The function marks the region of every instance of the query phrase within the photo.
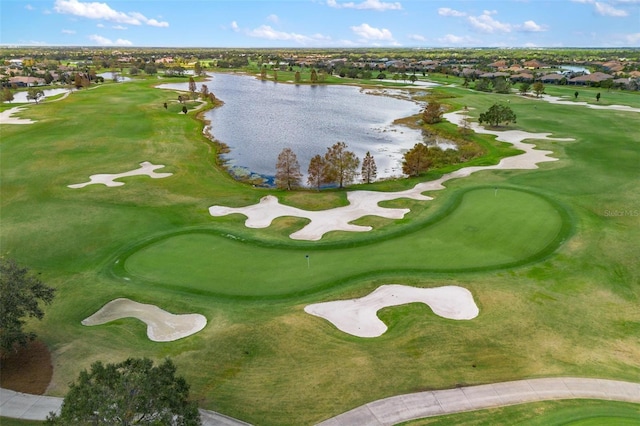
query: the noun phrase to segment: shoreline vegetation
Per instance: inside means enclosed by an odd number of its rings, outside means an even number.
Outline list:
[[[547,49],[540,51],[528,49],[509,49],[508,54],[502,49],[481,49],[471,52],[467,49],[429,49],[416,51],[399,49],[353,49],[346,52],[339,49],[286,50],[270,49],[197,49],[200,53],[196,56],[191,49],[151,49],[131,49],[138,54],[137,60],[115,63],[103,57],[110,49],[97,49],[91,55],[84,53],[88,60],[79,55],[75,62],[67,62],[67,68],[83,71],[58,76],[59,82],[74,85],[78,89],[91,86],[94,82],[123,82],[126,73],[127,80],[145,78],[187,78],[202,81],[207,71],[239,73],[262,80],[286,84],[307,85],[342,84],[355,85],[363,89],[398,88],[407,91],[408,100],[418,103],[442,102],[442,113],[460,108],[451,92],[446,93],[437,87],[421,87],[421,83],[428,81],[438,85],[506,94],[517,92],[526,97],[533,90],[537,98],[544,90],[545,73],[554,72],[565,77],[552,83],[567,86],[570,77],[581,76],[590,71],[609,76],[599,80],[584,80],[579,83],[608,90],[624,88],[620,80],[602,72],[614,70],[620,76],[628,76],[627,84],[636,83],[631,89],[640,89],[640,54],[634,49]],[[457,129],[436,122],[427,122],[416,115],[397,119],[394,124],[422,130],[422,143],[428,148],[430,167],[426,174],[436,175],[473,164],[473,160],[494,164],[509,153],[490,150],[466,127]],[[227,142],[218,140],[210,131],[210,124],[203,120],[204,111],[223,105],[215,97],[208,99],[205,94],[197,93],[190,83],[191,99],[201,98],[212,102],[195,116],[205,123],[203,129],[217,153],[216,163],[235,179],[259,187],[272,188],[276,185],[272,180],[277,173],[263,176],[244,169],[231,166],[225,156],[231,152]],[[39,49],[27,49],[31,56],[23,65],[34,75],[40,60],[50,69],[54,68],[51,56],[60,54],[58,49],[44,47]],[[9,89],[17,86],[6,76],[3,81],[3,99],[12,99]],[[24,52],[24,48],[8,48],[0,53],[15,55]],[[378,180],[394,180],[408,176],[406,172],[402,175],[389,176]],[[44,75],[47,84],[55,83],[48,71]],[[182,111],[186,113],[195,108],[185,105]],[[156,60],[160,51],[169,56]],[[441,149],[436,145],[443,142],[448,149]],[[312,189],[304,184],[295,189]],[[623,61],[619,60],[621,53],[626,53]],[[398,96],[382,92],[382,96]],[[424,176],[425,169],[417,174]],[[598,91],[597,102],[602,97]],[[74,49],[60,49],[70,52]]]
[[[619,77],[605,66],[618,67],[630,82],[640,63],[640,49],[462,49],[454,51],[348,50],[337,51],[258,49],[128,49],[119,56],[111,49],[0,49],[0,56],[27,60],[19,70],[69,67],[69,85],[81,87],[60,102],[0,103],[0,111],[25,107],[15,116],[34,121],[28,125],[1,124],[2,231],[0,237],[1,254],[29,267],[58,292],[42,320],[27,322],[51,355],[52,374],[45,394],[62,397],[77,374],[96,361],[119,362],[131,356],[173,360],[199,406],[257,425],[315,424],[372,401],[413,392],[545,377],[583,377],[638,381],[640,352],[640,263],[640,194],[637,189],[640,140],[634,127],[640,113],[640,91],[601,83],[567,84],[544,83],[544,92],[522,91],[517,81],[507,93],[475,90],[476,81],[449,72],[455,67],[491,72],[489,65],[505,60],[509,66],[536,60],[550,67],[531,71],[542,74],[565,62]],[[311,77],[311,67],[298,62],[311,54],[319,62],[321,53],[351,64],[388,57],[412,63],[419,57],[438,69],[415,72],[415,84],[395,72],[384,81],[326,73],[324,84],[374,84],[377,88],[414,91],[416,99],[441,103],[444,115],[463,110],[473,123],[496,103],[509,106],[517,115],[517,123],[501,124],[498,131],[548,133],[553,139],[524,140],[558,159],[527,170],[482,170],[467,178],[447,180],[444,190],[423,192],[430,202],[404,198],[382,201],[380,208],[408,211],[401,219],[365,215],[352,222],[355,227],[372,227],[372,232],[329,231],[320,241],[293,241],[289,236],[311,221],[287,215],[274,219],[268,228],[246,228],[243,214],[211,217],[210,206],[251,206],[269,194],[282,205],[315,212],[346,207],[352,190],[294,191],[258,187],[236,181],[223,168],[216,156],[229,147],[211,140],[202,114],[225,100],[179,103],[176,92],[155,89],[156,84],[187,81],[199,61],[204,71],[240,72],[259,77],[262,63],[275,65],[297,53],[291,69],[278,69],[278,82],[294,84],[298,70],[302,84]],[[427,305],[412,303],[379,309],[377,315],[388,331],[372,340],[344,334],[331,323],[304,312],[305,305],[362,298],[381,286],[394,284],[426,289],[454,285],[468,289],[480,310],[472,321],[454,321],[439,317]],[[161,344],[148,339],[145,324],[128,317],[88,328],[80,322],[118,297],[161,307],[172,314],[199,313],[208,323],[198,334]],[[422,115],[399,118],[398,122],[429,130],[433,137],[471,139],[484,153],[464,163],[436,166],[417,176],[356,186],[366,191],[405,191],[463,167],[488,167],[520,152],[491,134],[460,134],[456,123],[421,124]],[[637,415],[636,405],[571,401],[520,406],[419,421],[414,424],[475,422],[520,423],[540,414],[540,425],[560,411],[562,417],[593,408],[594,416]],[[133,170],[143,161],[165,165],[166,179],[126,176],[119,187],[93,185],[71,190],[68,185],[87,181],[91,175]],[[92,71],[113,70],[127,77],[132,66],[141,71],[125,82],[91,80]],[[441,86],[420,88],[418,82],[435,82]],[[173,58],[161,67],[159,59]]]
[[[459,127],[441,119],[432,124],[425,123],[423,118],[424,110],[420,114],[394,119],[393,124],[415,129],[422,130],[422,139],[420,143],[424,144],[431,149],[433,165],[429,169],[429,175],[438,176],[473,164],[473,160],[477,160],[487,165],[496,164],[503,158],[523,152],[516,149],[497,149],[495,141],[491,141],[492,137],[483,137],[477,134],[467,127]],[[197,112],[196,117],[203,125],[203,133],[210,141],[216,152],[216,164],[222,168],[237,181],[257,187],[272,189],[276,188],[275,183],[268,184],[266,178],[251,172],[244,174],[234,173],[234,169],[229,166],[230,159],[224,157],[232,151],[228,144],[216,138],[211,132],[210,121],[204,118],[206,111],[224,106],[224,100],[217,99],[213,102],[209,102]],[[415,95],[413,91],[425,92],[425,89],[418,89],[402,85],[403,89],[409,90],[408,100],[415,103],[437,102],[441,107],[440,115],[450,111],[455,107],[451,104],[439,104],[440,100],[456,98],[453,96],[435,92]],[[395,181],[410,177],[398,175],[376,180],[376,182]],[[243,71],[233,72],[251,78],[261,79],[261,75],[254,75]],[[208,78],[205,74],[194,80],[198,82],[206,82]],[[295,190],[315,190],[311,186],[299,186]],[[379,89],[380,86],[355,84],[360,87]],[[455,147],[444,150],[439,147],[441,143]],[[279,82],[283,84],[300,84],[290,80]],[[377,95],[395,97],[393,94],[380,93]],[[356,185],[361,182],[353,182],[350,186]],[[330,186],[323,189],[335,189]],[[330,83],[333,84],[342,84],[342,82]]]

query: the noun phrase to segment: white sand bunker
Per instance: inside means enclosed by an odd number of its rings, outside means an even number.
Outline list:
[[[140,168],[119,174],[101,174],[91,175],[89,182],[78,184],[68,185],[69,188],[82,188],[88,185],[95,184],[103,184],[109,187],[115,187],[124,185],[124,182],[114,182],[115,179],[132,176],[145,175],[155,179],[168,177],[172,175],[172,173],[158,173],[154,170],[165,167],[164,165],[155,165],[146,161],[141,163],[140,164]]]
[[[593,109],[608,110],[612,110],[632,112],[640,112],[640,108],[636,108],[624,105],[608,105],[594,104],[586,102],[580,101],[569,100],[558,97],[543,94],[540,98],[534,98],[546,101],[553,104],[567,105],[578,106],[582,106]]]
[[[20,125],[27,124],[31,124],[35,122],[34,120],[15,117],[13,115],[25,109],[21,107],[14,107],[1,112],[0,113],[0,124],[16,124]]]
[[[511,143],[516,148],[522,150],[522,154],[502,159],[497,165],[489,166],[467,167],[444,175],[436,180],[418,184],[412,189],[396,192],[354,191],[346,193],[350,205],[322,211],[308,211],[280,204],[275,196],[264,196],[258,204],[236,208],[221,206],[211,206],[208,212],[213,216],[223,216],[235,213],[244,214],[247,218],[245,225],[251,228],[266,228],[278,217],[289,216],[307,218],[311,222],[300,230],[290,235],[292,239],[313,241],[320,240],[325,233],[335,231],[365,232],[372,230],[370,226],[356,225],[349,223],[362,217],[370,215],[393,219],[401,219],[410,209],[394,209],[381,207],[377,204],[383,201],[407,198],[422,201],[427,201],[433,199],[422,194],[423,192],[444,189],[443,183],[451,179],[466,177],[478,171],[505,169],[536,169],[538,163],[556,161],[558,158],[551,157],[552,151],[537,150],[534,144],[522,142],[529,139],[567,141],[573,139],[561,138],[550,138],[548,133],[532,133],[521,131],[508,131],[488,130],[474,123],[471,127],[478,133],[497,135],[497,140]],[[461,111],[443,115],[450,122],[460,125],[465,115]]]
[[[124,298],[119,298],[108,303],[95,313],[82,321],[83,325],[88,326],[101,325],[119,319],[132,317],[140,320],[147,324],[147,335],[151,341],[164,342],[174,341],[191,335],[200,331],[206,326],[207,320],[203,315],[197,314],[184,314],[180,315],[172,314],[153,305],[140,303]]]
[[[355,191],[347,193],[349,205],[328,210],[316,211],[309,211],[280,204],[275,196],[269,195],[262,198],[259,203],[251,206],[236,208],[221,206],[213,206],[208,209],[212,216],[222,216],[234,213],[239,213],[247,216],[246,226],[252,228],[265,228],[271,225],[272,221],[278,217],[291,216],[310,219],[310,223],[300,230],[290,235],[290,238],[298,240],[319,240],[326,232],[335,231],[366,232],[371,230],[371,226],[363,226],[351,224],[350,222],[364,216],[373,215],[391,219],[401,219],[410,209],[393,209],[380,207],[378,203],[385,200],[392,200],[403,196],[420,200],[428,200],[432,198],[418,194],[411,194],[410,190],[402,193],[388,193],[368,191]]]
[[[419,288],[401,285],[392,284],[381,286],[366,297],[307,305],[304,309],[306,313],[326,319],[335,325],[339,330],[352,335],[365,338],[378,337],[385,333],[387,329],[386,325],[377,317],[377,311],[383,308],[417,302],[427,304],[437,316],[457,320],[469,320],[478,316],[479,310],[470,291],[458,286],[446,286],[435,288]]]

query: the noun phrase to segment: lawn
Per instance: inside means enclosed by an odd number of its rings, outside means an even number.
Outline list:
[[[526,192],[502,188],[482,188],[458,194],[462,199],[444,213],[437,214],[437,220],[412,233],[378,242],[353,247],[319,248],[298,248],[294,246],[258,247],[252,241],[240,241],[233,235],[219,235],[194,231],[161,238],[157,241],[147,242],[138,250],[117,262],[114,266],[122,265],[121,272],[128,279],[141,278],[153,284],[162,284],[220,295],[257,297],[294,295],[336,285],[334,271],[340,270],[339,280],[348,280],[355,276],[373,276],[391,271],[398,273],[437,271],[460,271],[498,269],[534,260],[554,250],[568,234],[571,225],[562,221],[569,216],[545,199]]]
[[[404,423],[403,426],[434,426],[455,424],[462,426],[476,426],[502,424],[516,424],[524,426],[601,426],[605,425],[618,426],[640,425],[640,407],[636,404],[606,401],[576,400],[572,401],[551,401],[533,404],[529,404],[450,415]]]
[[[455,87],[437,88],[454,107],[468,106],[473,119],[494,102],[508,100],[519,119],[510,128],[574,138],[571,142],[539,141],[540,148],[553,151],[559,161],[541,164],[538,170],[486,171],[446,183],[447,189],[430,193],[434,201],[395,200],[384,205],[412,209],[403,220],[364,217],[356,223],[374,225],[374,232],[352,234],[335,231],[316,243],[293,241],[287,236],[305,225],[303,220],[282,217],[267,229],[246,229],[243,216],[210,217],[210,205],[246,206],[271,193],[288,205],[317,210],[345,205],[343,192],[283,192],[237,183],[216,165],[214,146],[205,138],[195,112],[181,114],[175,91],[158,90],[144,79],[78,91],[65,100],[29,106],[21,115],[39,122],[24,126],[2,125],[0,253],[30,267],[59,292],[42,321],[28,324],[53,351],[54,377],[48,393],[60,397],[80,371],[94,361],[117,362],[129,356],[171,357],[189,382],[200,405],[258,425],[312,424],[367,402],[400,393],[545,376],[577,376],[635,380],[640,376],[640,310],[640,218],[638,113],[591,109],[578,105],[557,105],[516,95],[481,94]],[[471,290],[481,313],[472,321],[452,321],[437,316],[425,305],[413,304],[384,309],[378,314],[390,328],[381,338],[356,339],[302,310],[307,303],[364,296],[383,283],[432,287],[457,284]],[[202,313],[209,325],[195,336],[168,343],[150,342],[143,323],[129,318],[96,327],[84,327],[79,322],[117,296],[154,304],[173,313]],[[173,176],[159,180],[141,176],[121,179],[126,185],[113,188],[97,185],[72,190],[67,185],[88,181],[91,174],[133,171],[143,160],[162,165]],[[603,93],[600,102],[640,107],[640,95],[613,91]],[[396,190],[414,185],[416,180],[377,183],[366,188]],[[481,141],[495,148],[488,163],[496,163],[500,145],[485,135]],[[548,87],[548,94],[571,97],[574,88]],[[580,89],[580,100],[595,103],[593,89]],[[625,407],[609,414],[626,416]]]

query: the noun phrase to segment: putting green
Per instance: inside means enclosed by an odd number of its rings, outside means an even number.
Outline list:
[[[264,247],[241,241],[234,237],[198,231],[168,235],[144,244],[120,257],[114,268],[117,274],[155,284],[221,295],[247,297],[290,296],[332,286],[356,277],[412,273],[416,271],[460,271],[492,269],[528,262],[549,254],[566,238],[570,228],[566,213],[557,205],[540,195],[517,189],[483,187],[462,192],[429,223],[415,232],[375,243],[352,247],[326,249],[290,246]]]

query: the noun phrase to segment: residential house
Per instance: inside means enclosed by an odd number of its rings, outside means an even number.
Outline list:
[[[559,84],[564,80],[567,78],[562,74],[558,73],[550,73],[552,74],[547,74],[539,77],[535,80],[537,80],[545,84]]]
[[[582,85],[590,85],[595,83],[599,83],[603,81],[609,80],[615,78],[611,75],[600,72],[596,72],[594,73],[585,75],[573,78],[567,81],[569,84]]]
[[[510,76],[511,81],[515,83],[516,82],[525,82],[530,83],[534,81],[534,75],[530,73],[522,72],[523,73],[514,74]]]
[[[526,61],[522,64],[524,68],[531,69],[538,69],[546,67],[546,65],[545,65],[539,61],[534,59],[535,60],[532,60]]]
[[[45,80],[41,78],[36,77],[24,76],[19,76],[15,77],[11,77],[8,82],[11,86],[22,87],[32,87],[41,85],[45,84]]]

